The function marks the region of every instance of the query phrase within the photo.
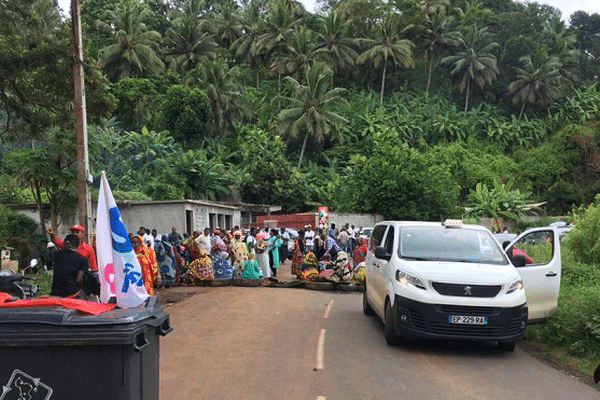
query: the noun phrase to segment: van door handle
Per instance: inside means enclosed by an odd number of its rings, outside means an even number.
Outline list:
[[[559,275],[555,272],[551,271],[550,272],[545,275],[545,276],[549,277],[553,277]]]

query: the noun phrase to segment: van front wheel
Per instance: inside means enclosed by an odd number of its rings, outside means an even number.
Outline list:
[[[395,333],[394,326],[394,320],[395,320],[393,311],[391,307],[391,302],[388,301],[386,305],[385,312],[385,324],[384,328],[385,338],[388,345],[397,345],[401,343],[401,338]]]

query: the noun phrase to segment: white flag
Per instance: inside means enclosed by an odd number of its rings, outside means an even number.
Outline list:
[[[112,296],[116,296],[117,304],[121,308],[135,307],[143,303],[149,296],[143,284],[143,278],[141,268],[134,251],[109,185],[104,171],[102,171],[98,203],[96,227],[96,241],[98,260],[98,268],[101,285],[101,302],[106,303]]]

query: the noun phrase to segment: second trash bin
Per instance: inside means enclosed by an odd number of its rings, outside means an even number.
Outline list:
[[[159,400],[159,336],[171,332],[168,315],[157,306],[155,296],[141,306],[127,309],[114,309],[96,316],[85,315],[75,310],[56,307],[24,308],[0,308],[0,400],[18,399],[45,400],[93,399],[104,400]]]

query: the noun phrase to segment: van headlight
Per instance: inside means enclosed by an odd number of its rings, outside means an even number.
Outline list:
[[[521,278],[518,278],[510,285],[506,293],[509,294],[518,290],[523,290],[524,288],[523,282]]]
[[[407,287],[409,283],[416,287],[421,289],[426,290],[426,289],[421,279],[404,271],[400,270],[396,270],[396,279],[399,283],[405,287]]]

